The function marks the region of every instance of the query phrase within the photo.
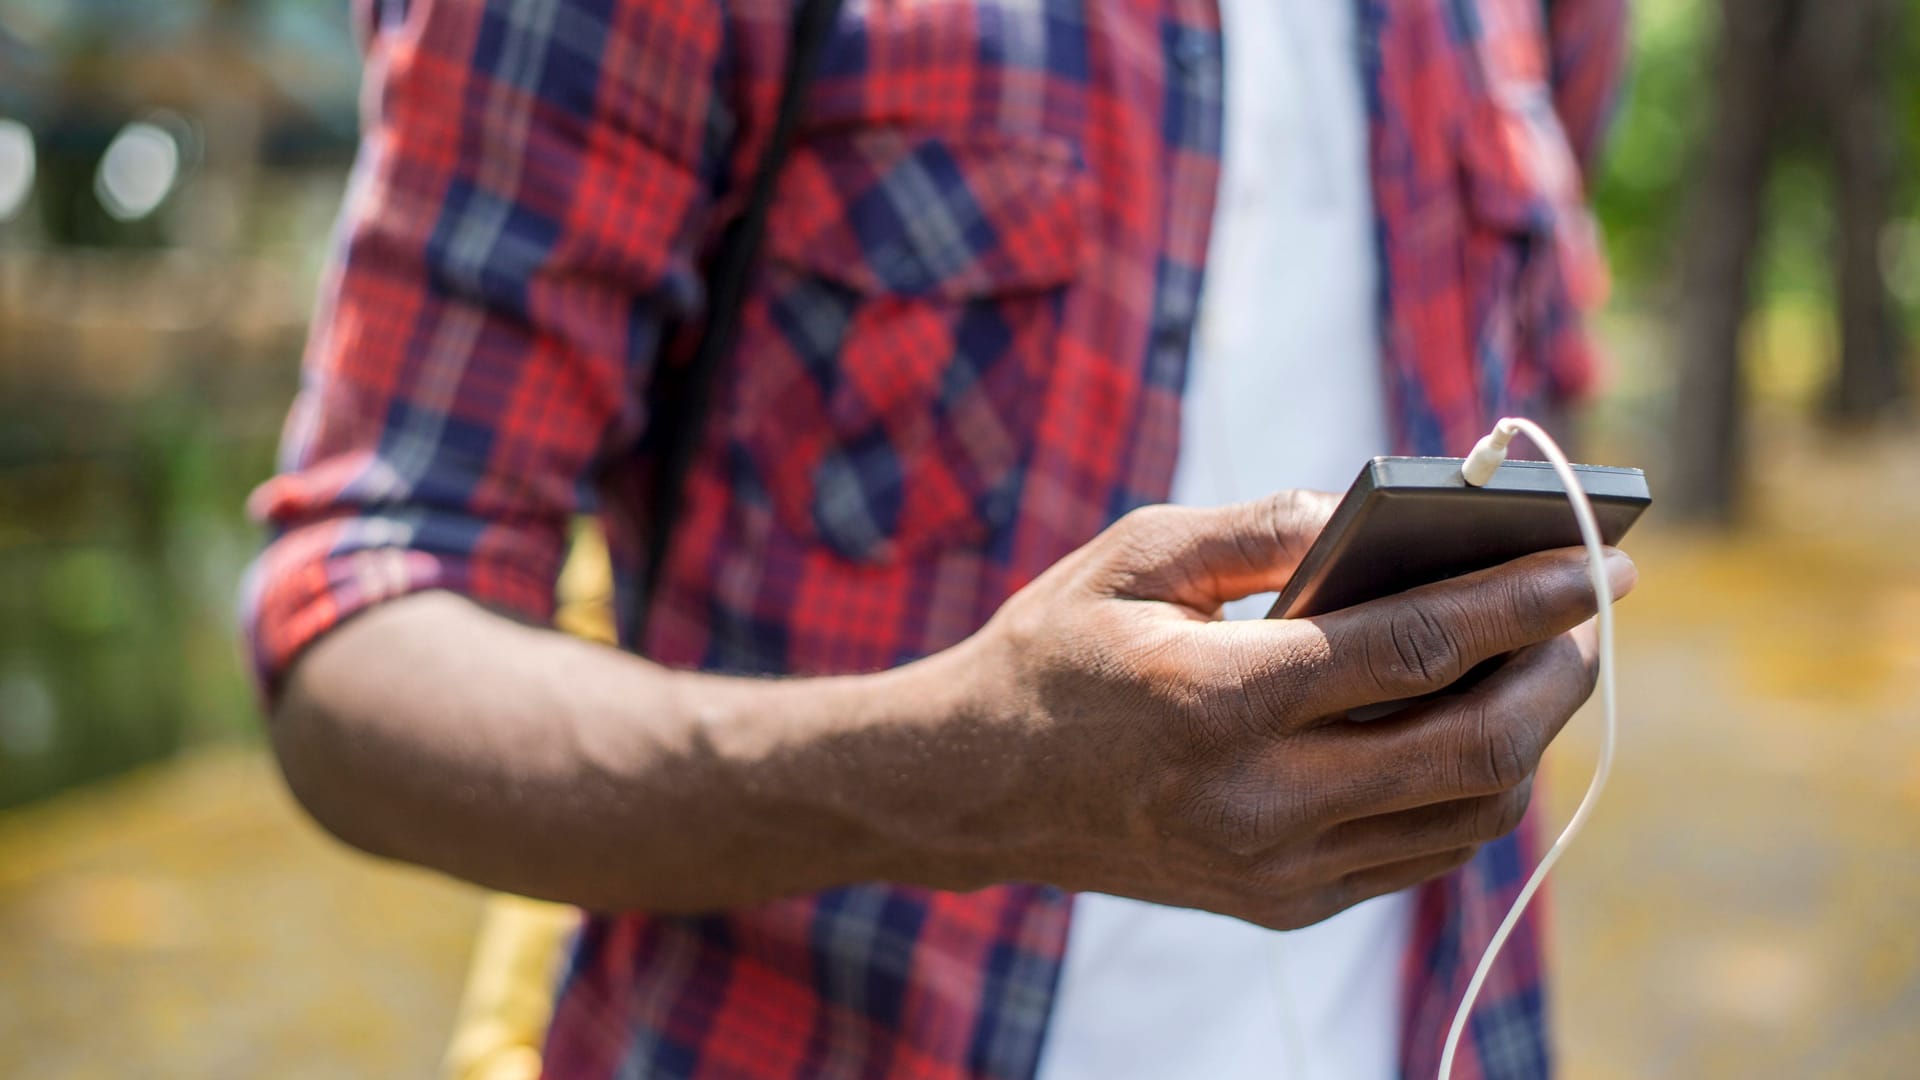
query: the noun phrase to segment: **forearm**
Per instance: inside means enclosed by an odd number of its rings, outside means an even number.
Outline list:
[[[968,698],[965,652],[947,653],[891,672],[838,678],[763,680],[674,672],[628,654],[503,619],[449,593],[424,593],[371,610],[322,640],[294,667],[272,723],[273,743],[294,794],[323,825],[354,846],[496,888],[598,908],[692,911],[733,907],[856,881],[883,879],[951,888],[973,887],[1003,877],[1025,818],[1022,741],[995,712]]]
[[[1593,687],[1592,647],[1569,632],[1592,616],[1595,599],[1584,551],[1549,552],[1309,619],[1218,621],[1220,604],[1284,582],[1334,502],[1291,495],[1210,510],[1153,507],[1134,512],[1017,591],[980,632],[951,649],[886,673],[767,681],[671,672],[625,653],[508,621],[452,594],[429,592],[385,603],[331,631],[294,663],[271,726],[292,789],[319,821],[354,845],[491,886],[603,910],[708,911],[873,879],[955,890],[1015,879],[1199,908],[1289,930],[1452,869],[1520,819],[1540,753]],[[1372,724],[1345,722],[1354,709],[1415,697],[1428,702]],[[1607,566],[1616,597],[1633,585],[1632,564],[1616,553]],[[1494,656],[1500,670],[1463,691],[1458,678]]]

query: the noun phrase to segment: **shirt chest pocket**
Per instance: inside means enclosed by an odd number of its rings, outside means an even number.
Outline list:
[[[932,134],[895,126],[815,134],[794,148],[770,213],[763,279],[743,329],[732,437],[784,526],[852,561],[890,562],[939,546],[982,543],[1011,517],[1043,405],[1067,287],[1081,271],[1089,197],[1085,173],[1068,143],[1047,137],[988,131]]]

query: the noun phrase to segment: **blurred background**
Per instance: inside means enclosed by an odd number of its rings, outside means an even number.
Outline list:
[[[357,61],[341,0],[0,0],[0,1063],[32,1077],[418,1075],[432,1070],[443,1046],[482,901],[473,889],[347,855],[298,818],[264,757],[231,626],[234,585],[258,541],[240,506],[268,471],[354,140]],[[1624,749],[1609,799],[1558,875],[1553,901],[1562,1046],[1569,1076],[1912,1076],[1920,1065],[1920,468],[1913,395],[1920,335],[1920,13],[1908,0],[1637,0],[1632,81],[1596,193],[1615,264],[1615,297],[1602,327],[1615,367],[1607,393],[1579,422],[1586,458],[1648,468],[1657,509],[1633,543],[1643,583],[1621,615]],[[1589,715],[1550,754],[1553,804],[1564,816],[1584,785],[1598,741]]]

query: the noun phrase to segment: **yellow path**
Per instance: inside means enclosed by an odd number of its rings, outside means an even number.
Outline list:
[[[1759,520],[1733,540],[1702,540],[1657,531],[1630,545],[1642,569],[1641,586],[1620,611],[1622,746],[1614,780],[1589,833],[1562,864],[1554,894],[1562,1046],[1574,1077],[1920,1077],[1920,442],[1910,439],[1827,446],[1793,430],[1766,429],[1757,441],[1784,466],[1758,485]],[[1550,756],[1553,802],[1563,820],[1588,781],[1599,716],[1580,716]],[[1830,464],[1812,467],[1823,448]]]
[[[437,1065],[479,912],[479,892],[420,872],[375,863],[347,853],[299,819],[266,759],[251,751],[207,752],[14,814],[0,826],[0,1075],[37,1078],[100,1077],[265,1078],[431,1076]]]

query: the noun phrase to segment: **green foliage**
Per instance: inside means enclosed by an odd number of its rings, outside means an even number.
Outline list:
[[[1714,121],[1712,75],[1719,29],[1716,4],[1707,0],[1640,0],[1634,6],[1631,69],[1594,194],[1623,300],[1631,303],[1670,288],[1705,137]],[[1761,262],[1755,278],[1759,302],[1825,303],[1831,296],[1833,181],[1809,145],[1803,119],[1792,119],[1767,192]],[[1914,174],[1914,148],[1920,144],[1920,11],[1901,10],[1898,31],[1886,44],[1893,107],[1899,119],[1894,228],[1889,232],[1888,257],[1893,287],[1911,311],[1920,314],[1920,189]]]
[[[1615,270],[1624,287],[1633,288],[1657,278],[1671,263],[1683,213],[1685,186],[1700,135],[1710,120],[1705,89],[1715,23],[1707,4],[1688,0],[1642,0],[1633,7],[1632,55],[1623,96],[1612,127],[1594,197],[1604,225]]]
[[[230,615],[238,575],[256,542],[239,509],[248,487],[271,468],[271,435],[226,433],[215,407],[184,392],[110,405],[41,402],[34,411],[0,409],[0,424],[9,432],[0,466],[0,516],[16,524],[0,536],[0,806],[25,801],[165,755],[187,742],[251,731],[251,711]],[[75,430],[89,433],[79,454],[67,441]]]

